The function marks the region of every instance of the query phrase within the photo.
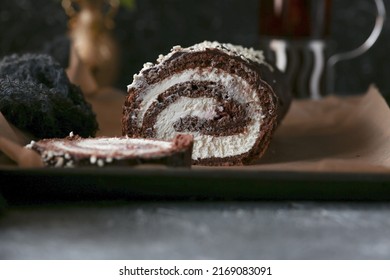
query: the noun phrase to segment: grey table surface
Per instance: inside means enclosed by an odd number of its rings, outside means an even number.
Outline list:
[[[0,259],[207,259],[390,259],[390,203],[382,202],[343,202],[281,201],[274,202],[260,201],[113,201],[101,202],[12,206],[0,212]]]

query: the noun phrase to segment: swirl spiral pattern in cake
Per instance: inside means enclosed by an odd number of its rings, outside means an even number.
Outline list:
[[[291,96],[284,86],[281,73],[263,58],[262,52],[236,45],[205,41],[184,49],[179,46],[173,47],[170,53],[164,56],[160,55],[155,64],[147,62],[139,73],[134,75],[133,82],[128,87],[128,94],[123,108],[122,127],[123,134],[132,137],[141,137],[163,139],[169,139],[180,133],[187,133],[195,136],[192,157],[193,164],[206,165],[238,165],[249,164],[262,156],[267,149],[275,129],[288,110],[291,100]]]

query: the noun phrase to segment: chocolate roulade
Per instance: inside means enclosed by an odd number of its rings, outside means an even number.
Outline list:
[[[164,56],[160,55],[155,64],[147,62],[141,71],[133,77],[133,82],[128,87],[128,94],[123,108],[122,129],[123,134],[132,137],[141,137],[163,139],[168,139],[179,133],[188,133],[194,135],[194,146],[192,156],[193,164],[208,165],[238,165],[249,164],[263,155],[267,148],[275,129],[287,112],[291,101],[291,95],[284,85],[282,74],[264,59],[262,52],[236,45],[205,41],[187,48],[173,47],[170,53]]]
[[[109,137],[83,138],[77,135],[70,134],[67,138],[57,138],[43,139],[37,142],[33,141],[26,147],[39,153],[45,166],[52,167],[78,167],[82,166],[86,167],[123,166],[137,166],[143,164],[153,164],[175,167],[191,167],[191,156],[193,144],[193,137],[190,135],[176,135],[174,139],[168,140],[162,140],[122,137]]]

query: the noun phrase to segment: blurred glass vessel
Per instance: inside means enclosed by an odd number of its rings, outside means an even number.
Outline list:
[[[273,61],[280,70],[286,74],[287,81],[293,93],[294,97],[318,99],[327,94],[334,93],[334,65],[340,61],[354,58],[360,56],[374,45],[382,30],[386,14],[383,0],[373,0],[377,11],[373,30],[364,43],[355,49],[344,53],[331,53],[330,29],[332,4],[332,0],[259,0],[259,24],[260,46],[267,58]]]

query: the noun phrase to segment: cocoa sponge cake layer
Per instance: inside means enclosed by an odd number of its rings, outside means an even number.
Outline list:
[[[175,47],[165,56],[160,55],[155,64],[147,62],[139,73],[134,75],[133,82],[128,87],[128,95],[124,105],[122,122],[123,134],[132,137],[140,137],[162,139],[169,139],[180,133],[192,134],[194,138],[194,146],[192,156],[193,163],[203,165],[235,165],[250,164],[265,152],[275,129],[284,116],[291,101],[290,93],[284,89],[280,74],[272,65],[264,60],[262,52],[236,45],[205,41],[187,48]]]

